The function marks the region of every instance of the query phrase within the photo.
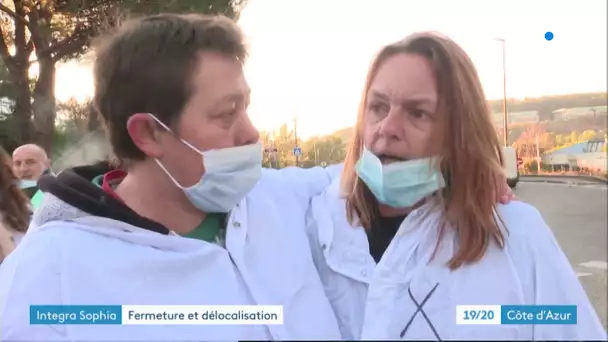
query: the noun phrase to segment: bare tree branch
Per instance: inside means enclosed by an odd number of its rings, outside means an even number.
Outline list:
[[[29,16],[31,20],[34,24],[29,24],[28,28],[30,32],[31,39],[36,49],[36,53],[37,57],[41,57],[46,53],[46,49],[48,45],[41,33],[39,29],[38,24],[40,17],[40,13],[37,6],[31,9]]]
[[[17,63],[22,64],[28,63],[29,56],[25,55],[26,41],[26,34],[28,22],[23,18],[25,18],[25,10],[23,5],[22,0],[14,0],[15,13],[17,17],[24,19],[25,20],[14,20],[14,41],[15,53],[14,58]]]
[[[93,30],[88,28],[87,30],[76,32],[50,47],[49,50],[51,52],[53,61],[58,61],[64,57],[68,55],[76,53],[81,51],[90,38],[90,33],[87,33]]]
[[[33,52],[34,46],[34,42],[32,38],[30,38],[27,43],[26,46],[25,50],[27,55],[29,56]]]
[[[0,11],[3,12],[11,17],[15,20],[20,22],[29,27],[30,25],[29,21],[28,21],[24,18],[16,14],[16,13],[6,6],[4,4],[0,3]]]

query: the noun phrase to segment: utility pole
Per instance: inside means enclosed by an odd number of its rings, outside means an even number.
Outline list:
[[[272,141],[271,139],[272,145],[272,152],[271,167],[275,169],[279,169],[278,150],[276,142],[277,134],[276,129],[277,128],[273,129],[271,133],[272,135]]]
[[[298,144],[297,125],[297,119],[295,116],[293,120],[294,128],[294,132],[295,148],[298,148]],[[299,153],[296,153],[295,156],[295,166],[298,167],[299,165]]]
[[[504,138],[504,146],[508,146],[508,116],[507,101],[506,78],[506,45],[504,39],[502,41],[502,53],[503,75],[503,118],[504,132],[503,130]]]
[[[536,147],[536,152],[537,170],[537,174],[540,175],[541,173],[541,162],[539,144],[539,136],[537,133],[535,137]]]

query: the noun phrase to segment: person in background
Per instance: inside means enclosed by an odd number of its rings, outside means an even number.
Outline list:
[[[474,65],[464,51],[449,38],[433,33],[418,33],[381,49],[369,70],[353,139],[350,145],[341,178],[334,181],[325,192],[312,200],[309,216],[308,232],[314,259],[330,300],[337,314],[343,338],[371,340],[575,340],[606,339],[606,334],[573,269],[541,215],[533,206],[517,201],[499,205],[495,199],[504,192],[503,183],[502,149],[491,121],[490,111]],[[458,325],[456,306],[461,305],[544,305],[577,305],[578,316],[576,324],[556,325]]]
[[[42,175],[50,172],[50,160],[47,154],[43,148],[35,144],[26,144],[20,146],[13,151],[12,160],[13,158],[13,170],[16,177],[20,180],[28,180],[37,181]]]
[[[42,176],[38,184],[44,195],[41,206],[36,209],[28,232],[19,248],[7,258],[0,269],[0,341],[190,341],[339,339],[340,335],[335,316],[313,263],[305,231],[305,215],[310,198],[328,186],[333,173],[325,168],[262,170],[262,150],[258,134],[247,113],[250,89],[242,72],[247,53],[242,34],[234,22],[224,17],[165,14],[141,18],[127,23],[100,41],[95,51],[94,75],[95,91],[93,102],[104,123],[118,166],[102,163],[65,170],[55,176]],[[59,305],[279,305],[283,307],[284,324],[250,325],[170,325],[64,325],[30,324],[30,304]]]
[[[16,248],[28,227],[30,214],[27,197],[20,189],[16,178],[12,170],[12,163],[9,155],[4,149],[0,147],[0,263]]]
[[[20,181],[20,187],[31,199],[38,190],[37,182],[42,175],[50,173],[50,160],[45,150],[41,147],[35,144],[25,144],[20,146],[13,151],[12,159],[13,171],[16,176]]]

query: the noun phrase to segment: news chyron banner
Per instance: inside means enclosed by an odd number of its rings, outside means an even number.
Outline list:
[[[264,325],[283,325],[283,306],[156,306],[148,305],[144,306],[122,305],[101,306],[93,305],[31,305],[30,310],[30,324],[42,324],[46,325],[67,324],[132,325],[165,325],[169,324],[182,325]]]
[[[283,325],[283,306],[160,306],[112,305],[108,306],[86,305],[31,305],[30,310],[30,324],[42,324],[46,325],[65,324],[103,324],[126,325],[157,325],[162,324],[191,325],[240,325],[244,324],[257,325]],[[535,324],[577,324],[577,305],[459,305],[456,311],[456,324],[476,325]]]
[[[457,324],[475,325],[505,325],[512,324],[521,325],[532,324],[536,325],[549,324],[557,324],[562,325],[573,324],[577,324],[577,305],[459,305],[456,311],[456,320]]]

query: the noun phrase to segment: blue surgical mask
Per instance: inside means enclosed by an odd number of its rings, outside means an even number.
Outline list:
[[[25,189],[30,188],[37,187],[37,181],[35,180],[20,180],[19,183],[20,189]]]
[[[359,177],[368,187],[379,202],[395,208],[400,208],[411,207],[426,197],[439,190],[445,187],[445,181],[441,173],[436,166],[437,158],[424,158],[399,162],[383,165],[378,157],[364,147],[361,157],[356,165],[356,171]]]
[[[182,143],[201,155],[205,171],[198,183],[188,187],[181,186],[177,181],[157,159],[156,162],[176,186],[180,188],[195,207],[205,212],[216,213],[225,213],[233,209],[257,183],[261,177],[262,169],[262,144],[260,143],[236,147],[213,150],[202,152],[189,143],[181,139]],[[169,128],[155,117],[151,115],[161,126],[170,132]]]

